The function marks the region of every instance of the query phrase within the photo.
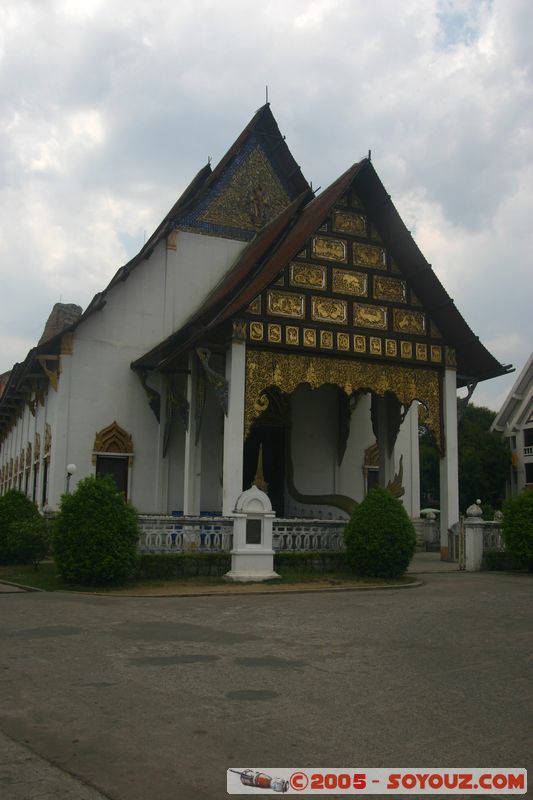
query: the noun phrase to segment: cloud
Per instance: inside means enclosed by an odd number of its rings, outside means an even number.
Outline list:
[[[140,246],[209,155],[216,163],[263,100],[267,83],[273,111],[295,157],[314,186],[326,186],[371,148],[375,167],[416,240],[473,329],[502,361],[524,363],[533,340],[529,308],[533,201],[533,77],[530,32],[533,25],[533,6],[526,0],[407,0],[399,5],[383,0],[367,3],[350,0],[273,0],[253,6],[243,0],[193,0],[142,2],[138,0],[7,0],[0,10],[0,256],[4,300],[0,322],[0,372],[26,354],[14,355],[15,342],[36,341],[54,301],[86,303]],[[484,389],[495,404],[500,390],[489,382]]]

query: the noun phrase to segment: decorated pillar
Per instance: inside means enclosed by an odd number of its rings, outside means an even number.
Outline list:
[[[189,354],[186,396],[189,411],[189,422],[185,437],[184,464],[184,489],[183,493],[184,515],[189,516],[198,516],[201,510],[200,506],[201,490],[201,452],[202,448],[201,429],[201,416],[198,412],[200,399],[198,395],[199,385],[199,364],[195,351]]]
[[[443,434],[444,444],[444,454],[440,459],[440,543],[441,559],[446,560],[448,556],[448,531],[450,527],[459,521],[458,466],[457,398],[456,371],[453,351],[446,347],[446,367],[443,378],[442,401]]]
[[[226,378],[228,382],[228,408],[224,423],[223,470],[223,493],[222,512],[224,516],[230,515],[235,508],[235,504],[242,492],[243,484],[244,417],[245,390],[246,378],[246,344],[243,338],[234,336],[226,355]]]

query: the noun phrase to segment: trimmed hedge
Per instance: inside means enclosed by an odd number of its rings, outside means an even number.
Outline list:
[[[23,563],[26,556],[30,562],[32,557],[25,555],[25,547],[19,548],[16,539],[16,529],[11,526],[41,520],[37,507],[23,492],[13,489],[6,492],[0,499],[0,563],[4,564],[15,563]]]
[[[400,501],[396,499],[384,488],[376,487],[370,491],[360,505],[356,507],[345,530],[345,540],[350,567],[357,576],[364,577],[398,578],[404,574],[415,551],[416,537],[413,525]]]
[[[202,576],[221,577],[231,569],[231,555],[227,553],[145,553],[140,556],[138,577],[145,579],[166,578],[170,579],[175,578]],[[274,570],[281,575],[318,574],[329,572],[346,572],[348,568],[345,551],[314,551],[312,552],[280,552],[274,554]]]
[[[505,502],[503,508],[503,523],[502,528],[507,552],[514,557],[520,566],[533,572],[533,490],[527,488],[519,496],[508,498]]]
[[[26,564],[31,564],[36,567],[45,559],[49,552],[51,541],[49,522],[39,515],[35,518],[25,519],[13,522],[9,527],[8,533],[5,539],[10,558],[9,563]]]

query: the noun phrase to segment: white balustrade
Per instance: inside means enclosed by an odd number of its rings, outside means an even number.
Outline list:
[[[232,549],[233,527],[233,519],[225,517],[176,517],[160,515],[139,515],[139,522],[141,530],[139,548],[141,552],[228,552]],[[344,522],[339,520],[301,519],[274,519],[273,524],[273,550],[278,551],[297,551],[340,550],[344,549]]]

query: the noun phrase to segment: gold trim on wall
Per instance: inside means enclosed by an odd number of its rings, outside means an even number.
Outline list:
[[[347,301],[332,298],[314,297],[311,298],[311,317],[313,321],[322,322],[327,322],[346,325],[348,321],[348,316]]]
[[[366,217],[362,215],[351,212],[335,210],[333,214],[333,230],[337,232],[361,236],[365,236],[367,228],[366,225]]]
[[[257,315],[261,314],[261,296],[258,296],[250,303],[247,309],[248,313]]]
[[[386,339],[385,342],[385,352],[387,356],[393,357],[397,357],[397,344],[396,340]]]
[[[299,345],[299,331],[298,327],[292,326],[286,326],[285,333],[286,342],[288,345],[295,346]]]
[[[308,355],[277,353],[249,349],[246,354],[245,431],[246,438],[254,421],[268,406],[269,400],[265,392],[267,388],[275,387],[285,394],[292,394],[300,384],[308,384],[313,390],[325,384],[337,385],[350,397],[355,390],[368,390],[382,397],[387,392],[392,392],[404,406],[408,407],[415,398],[421,403],[420,418],[434,433],[436,441],[440,442],[441,433],[440,416],[440,384],[438,371],[424,368],[411,368],[394,364],[377,364]]]
[[[426,333],[426,327],[425,316],[422,312],[404,309],[393,309],[393,327],[396,332],[403,333],[408,333],[422,335]]]
[[[320,333],[320,344],[321,348],[326,349],[333,349],[333,333],[330,331],[326,331],[322,330]]]
[[[354,303],[353,308],[354,326],[379,329],[383,330],[387,330],[387,310],[385,307],[358,303]]]
[[[334,268],[332,272],[332,290],[339,293],[362,297],[368,297],[368,278],[367,274],[359,272],[337,269]]]
[[[275,324],[268,324],[268,341],[272,343],[281,343],[281,325]]]
[[[291,262],[289,273],[289,281],[290,285],[299,288],[306,288],[324,290],[327,288],[326,281],[326,268],[322,266],[295,262]]]
[[[316,329],[304,328],[303,333],[303,344],[305,347],[309,347],[316,348]]]
[[[353,246],[353,264],[377,269],[386,270],[386,252],[384,248],[374,245],[354,243]]]
[[[280,316],[284,316],[303,319],[305,315],[305,300],[304,295],[273,290],[267,292],[267,312],[272,315]]]
[[[383,276],[374,276],[373,284],[374,290],[374,299],[383,300],[394,302],[406,302],[407,298],[407,286],[405,281],[399,279]]]
[[[257,322],[251,322],[249,330],[250,330],[250,338],[255,341],[262,341],[264,333],[263,323]]]
[[[340,239],[322,236],[315,236],[312,240],[312,255],[317,258],[344,263],[347,263],[347,245],[345,241]]]

